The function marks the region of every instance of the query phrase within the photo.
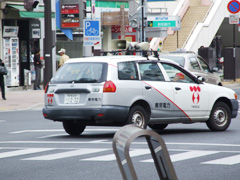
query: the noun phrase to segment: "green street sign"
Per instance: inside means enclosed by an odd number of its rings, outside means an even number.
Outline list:
[[[147,27],[152,28],[165,28],[172,27],[176,28],[180,27],[180,20],[179,16],[160,16],[156,17],[147,17]]]
[[[176,27],[176,21],[148,21],[148,27]]]

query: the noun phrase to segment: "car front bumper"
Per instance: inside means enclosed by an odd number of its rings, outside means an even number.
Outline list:
[[[236,118],[238,113],[239,105],[238,100],[234,100],[236,99],[232,100],[231,99],[232,111],[232,118]]]

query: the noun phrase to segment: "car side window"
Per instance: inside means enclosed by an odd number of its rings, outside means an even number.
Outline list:
[[[152,62],[150,63],[139,63],[139,68],[141,76],[141,80],[154,81],[165,81],[164,77],[157,63],[156,62],[152,63]]]
[[[181,70],[181,69],[174,66],[170,64],[163,64],[162,62],[162,65],[166,72],[171,82],[179,82],[190,83],[194,83],[194,81],[189,75],[182,71]]]
[[[200,66],[196,58],[195,57],[191,57],[190,59],[189,57],[191,67],[193,68],[191,69],[197,70],[201,70]]]
[[[199,58],[198,59],[199,61],[202,67],[202,68],[205,72],[209,72],[209,67],[206,62]]]
[[[137,68],[135,62],[121,62],[117,64],[118,68],[118,76],[119,80],[137,80],[139,79],[137,71]]]

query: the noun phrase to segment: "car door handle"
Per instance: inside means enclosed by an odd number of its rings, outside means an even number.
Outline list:
[[[182,89],[179,87],[175,87],[175,91],[176,89],[177,91]]]
[[[149,86],[145,86],[145,90],[146,88],[147,90],[153,88]]]

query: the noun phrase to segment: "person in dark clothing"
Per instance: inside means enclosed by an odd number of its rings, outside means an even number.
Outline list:
[[[2,99],[5,100],[6,100],[5,93],[5,88],[4,79],[4,75],[0,74],[0,86],[2,94]],[[4,62],[0,59],[0,66],[4,66]]]
[[[37,49],[35,49],[34,56],[34,64],[36,75],[35,81],[34,84],[34,90],[41,90],[40,86],[41,82],[41,66],[42,68],[41,64],[40,55],[40,51],[37,47]]]

